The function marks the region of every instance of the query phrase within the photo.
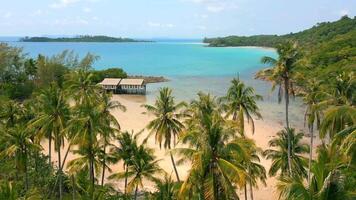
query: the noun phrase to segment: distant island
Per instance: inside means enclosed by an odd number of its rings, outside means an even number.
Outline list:
[[[48,37],[25,37],[20,39],[21,42],[118,42],[116,43],[123,42],[151,42],[153,41],[141,40],[137,40],[129,38],[114,37],[104,36],[97,36],[81,35],[83,36],[69,37],[52,38]]]

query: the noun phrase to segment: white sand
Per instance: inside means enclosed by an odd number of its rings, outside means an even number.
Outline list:
[[[117,100],[127,108],[126,113],[119,110],[111,111],[120,123],[122,131],[129,131],[133,130],[137,132],[145,128],[149,121],[152,120],[152,116],[141,114],[146,110],[140,106],[146,102],[146,98],[144,96],[124,95],[114,95],[113,100]],[[277,131],[281,130],[284,127],[280,124],[267,122],[260,120],[255,120],[255,134],[251,135],[249,128],[247,128],[247,136],[254,139],[257,145],[264,150],[268,148],[268,141],[274,137],[275,137]],[[278,199],[278,195],[275,189],[276,179],[268,177],[267,181],[267,185],[266,187],[259,183],[259,189],[254,189],[254,200],[267,200]],[[175,179],[175,175],[171,163],[170,157],[164,149],[159,149],[158,144],[155,144],[154,137],[151,137],[148,141],[148,146],[154,149],[157,159],[163,159],[160,162],[160,166]],[[177,166],[181,180],[185,178],[189,169],[188,165],[183,166]],[[111,166],[113,172],[123,171],[122,163]],[[261,159],[262,164],[263,164],[268,172],[271,161],[269,160]],[[116,188],[123,190],[123,181],[118,182],[113,182]],[[145,183],[144,187],[146,190],[150,190],[154,189],[154,185],[151,183]],[[43,140],[42,145],[44,148],[44,152],[48,154],[48,142]],[[52,159],[56,165],[57,155],[52,149]],[[63,158],[68,145],[66,145],[62,150],[62,158]],[[67,161],[76,157],[70,153],[68,157]],[[145,130],[141,137],[146,137],[149,132]],[[240,198],[244,198],[243,191],[239,191]],[[248,190],[248,200],[250,195]],[[111,173],[106,172],[107,176]],[[101,175],[97,176],[100,180]],[[305,142],[309,142],[307,138]]]

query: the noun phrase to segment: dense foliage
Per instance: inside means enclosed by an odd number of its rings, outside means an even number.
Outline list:
[[[20,39],[21,42],[147,42],[149,41],[131,39],[129,38],[124,38],[118,37],[120,38],[105,36],[97,35],[99,36],[80,35],[82,36],[72,37],[53,38],[45,37],[25,37]]]
[[[98,59],[98,57],[89,53],[81,60],[79,60],[78,56],[71,51],[63,51],[62,53],[49,57],[41,55],[38,55],[36,59],[27,57],[22,48],[12,47],[4,43],[0,43],[0,99],[10,99],[23,100],[28,98],[35,92],[47,87],[52,83],[55,82],[58,86],[63,87],[64,80],[76,69],[81,68],[88,67],[93,74],[90,79],[95,83],[102,81],[105,77],[118,78],[127,78],[127,73],[120,68],[112,68],[101,70],[95,70],[91,68],[91,63]]]
[[[325,22],[319,23],[311,28],[300,32],[287,34],[283,35],[266,35],[244,36],[233,36],[214,38],[205,38],[203,43],[209,43],[209,46],[215,46],[219,47],[228,46],[255,46],[274,47],[278,44],[284,42],[288,40],[292,40],[296,41],[302,45],[305,45],[311,47],[315,45],[323,42],[327,42],[333,39],[339,35],[343,35],[355,30],[356,26],[356,18],[352,19],[344,15],[340,20],[333,22]]]

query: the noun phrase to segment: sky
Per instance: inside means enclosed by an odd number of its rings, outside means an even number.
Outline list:
[[[328,21],[335,21],[345,14],[353,18],[356,14],[356,0],[0,0],[0,36],[45,36],[50,35],[54,36],[73,35],[106,35],[119,37],[142,38],[197,38],[233,35],[280,34],[300,31],[311,27],[319,22]]]

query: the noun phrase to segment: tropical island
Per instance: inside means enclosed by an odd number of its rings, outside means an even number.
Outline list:
[[[21,42],[108,42],[112,43],[131,42],[151,42],[153,41],[143,40],[137,40],[129,38],[113,37],[105,36],[97,35],[99,36],[82,35],[81,36],[71,37],[49,38],[51,37],[25,37],[20,39]]]
[[[205,200],[254,199],[255,191],[264,186],[270,188],[263,194],[271,196],[274,190],[278,199],[289,200],[350,200],[355,199],[356,185],[356,75],[355,32],[354,20],[345,17],[338,21],[309,29],[315,31],[322,27],[329,31],[322,34],[315,34],[312,40],[292,38],[274,43],[278,57],[261,56],[261,69],[255,74],[255,78],[269,82],[272,88],[277,90],[278,102],[283,104],[282,126],[263,124],[260,103],[263,98],[251,87],[238,78],[232,79],[225,94],[217,96],[201,91],[192,101],[182,102],[176,100],[171,89],[166,87],[160,88],[156,98],[151,105],[144,101],[130,101],[124,96],[108,94],[96,84],[106,77],[128,77],[127,73],[121,69],[96,70],[92,68],[97,56],[88,54],[80,59],[72,52],[66,51],[53,56],[39,55],[33,59],[22,49],[1,42],[0,47],[0,199],[94,199],[103,200],[134,199],[171,200],[180,199]],[[290,115],[290,102],[295,95],[304,103],[306,132],[299,131],[292,125]],[[341,32],[341,24],[347,28]]]

